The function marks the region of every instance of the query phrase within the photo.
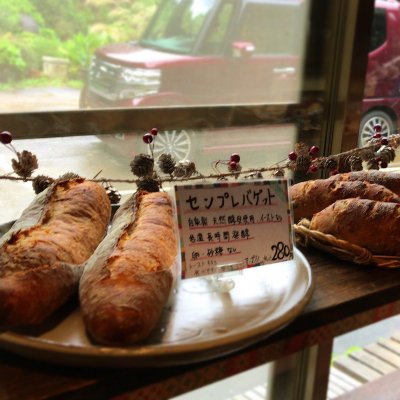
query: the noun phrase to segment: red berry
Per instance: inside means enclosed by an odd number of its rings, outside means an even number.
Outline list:
[[[314,165],[311,165],[309,168],[309,172],[314,173],[318,171],[318,167]]]
[[[381,161],[380,163],[380,167],[383,168],[387,168],[388,167],[388,163],[385,161]]]
[[[3,144],[8,144],[12,142],[12,137],[11,133],[7,131],[4,131],[0,133],[0,142]]]
[[[232,162],[239,163],[240,161],[240,155],[237,153],[233,153],[232,155],[231,153],[230,160]]]
[[[158,129],[156,128],[152,128],[150,133],[154,136],[156,136],[158,133]]]
[[[309,151],[310,153],[314,155],[318,154],[319,150],[319,147],[314,145],[314,146],[311,147]]]
[[[372,136],[374,137],[372,138],[379,139],[382,137],[381,133],[376,133]]]
[[[384,145],[388,145],[389,143],[388,139],[384,137],[384,138],[381,139],[381,144]]]
[[[374,124],[373,130],[374,128],[374,132],[379,133],[382,131],[382,126],[380,124],[376,124],[375,126]]]
[[[146,133],[143,137],[143,141],[148,144],[152,143],[153,141],[153,135],[150,133]]]
[[[297,154],[293,151],[289,153],[288,156],[289,160],[294,161],[297,159]]]
[[[238,168],[238,163],[234,161],[230,161],[229,164],[229,169],[233,171],[237,170]]]

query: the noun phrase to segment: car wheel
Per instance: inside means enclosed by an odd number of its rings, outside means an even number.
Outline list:
[[[153,153],[155,160],[163,153],[170,154],[174,157],[176,161],[190,159],[190,156],[192,144],[191,136],[192,136],[194,132],[189,130],[172,130],[168,131],[160,131],[156,137],[154,142]]]
[[[382,136],[389,137],[394,131],[395,126],[393,121],[390,116],[386,113],[382,111],[373,111],[368,113],[362,118],[360,126],[359,137],[358,143],[360,147],[366,146],[375,133],[374,127],[379,124],[382,128],[381,132]]]

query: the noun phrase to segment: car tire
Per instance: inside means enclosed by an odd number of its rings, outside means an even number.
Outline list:
[[[157,135],[154,141],[153,152],[154,158],[157,159],[163,153],[172,155],[176,161],[178,161],[190,159],[192,152],[192,137],[195,133],[194,131],[182,129],[183,130],[172,130],[160,131]]]
[[[374,125],[380,124],[382,128],[381,134],[385,137],[389,137],[393,133],[395,129],[395,123],[392,119],[386,112],[382,111],[372,111],[366,114],[365,114],[361,121],[359,133],[358,144],[361,147],[368,145],[368,141],[373,137],[374,133]]]

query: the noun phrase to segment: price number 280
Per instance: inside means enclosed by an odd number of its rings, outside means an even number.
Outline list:
[[[271,249],[274,253],[272,259],[273,261],[277,260],[281,260],[287,258],[292,255],[292,253],[290,247],[282,242],[278,242],[278,243],[272,246],[271,245]]]

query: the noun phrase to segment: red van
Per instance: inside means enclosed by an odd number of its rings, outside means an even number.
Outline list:
[[[376,0],[367,70],[364,97],[362,105],[362,118],[360,126],[359,144],[364,146],[374,133],[374,126],[379,123],[382,127],[382,133],[386,136],[396,131],[400,117],[400,3],[395,0]]]
[[[161,4],[141,39],[135,43],[113,44],[97,50],[90,67],[86,86],[82,96],[82,106],[99,107],[129,107],[163,105],[207,105],[211,104],[266,103],[282,101],[292,101],[299,88],[299,54],[302,50],[296,27],[300,22],[301,0],[165,0]]]
[[[305,13],[302,0],[163,0],[139,42],[112,44],[97,50],[91,62],[86,84],[81,95],[81,106],[93,108],[166,106],[185,105],[207,105],[289,103],[297,102],[301,83],[302,69],[300,57],[303,52],[304,40],[302,40]],[[182,151],[177,157],[188,156],[190,137],[187,132],[174,132],[164,141],[169,143],[168,152],[179,147]]]

